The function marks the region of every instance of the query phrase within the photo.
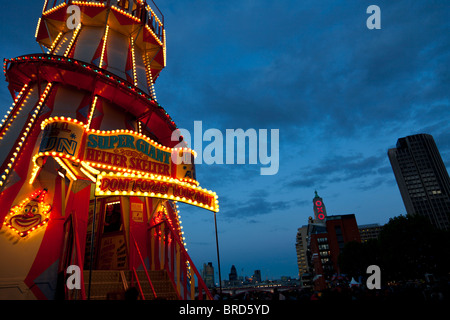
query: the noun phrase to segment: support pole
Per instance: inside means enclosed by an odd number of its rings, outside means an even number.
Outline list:
[[[216,212],[214,212],[215,233],[216,239],[216,246],[218,263],[219,281],[219,289],[220,295],[222,298],[222,286],[221,275],[220,260],[219,249],[218,236],[217,225]]]
[[[91,288],[92,271],[93,265],[94,242],[95,238],[95,229],[96,211],[97,203],[97,199],[94,195],[94,208],[92,226],[91,241],[90,250],[90,256],[89,273],[88,292],[88,300],[90,300]]]

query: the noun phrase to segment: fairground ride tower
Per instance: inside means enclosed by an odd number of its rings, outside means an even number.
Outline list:
[[[219,211],[216,193],[200,187],[196,180],[194,162],[195,152],[183,145],[176,126],[166,111],[157,103],[153,84],[166,64],[166,39],[163,16],[153,1],[134,0],[82,1],[46,0],[36,30],[36,39],[44,53],[27,55],[4,60],[3,70],[14,102],[4,118],[0,130],[0,299],[121,299],[133,287],[142,299],[210,299],[211,295],[186,251],[176,202],[188,203],[214,212]]]

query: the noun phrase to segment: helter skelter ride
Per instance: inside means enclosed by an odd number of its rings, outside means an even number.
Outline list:
[[[166,64],[164,17],[154,3],[138,0],[78,1],[46,0],[36,30],[36,40],[46,54],[32,54],[4,60],[3,69],[14,103],[4,118],[0,131],[0,279],[0,299],[104,299],[123,298],[127,289],[135,288],[141,299],[211,299],[211,295],[186,251],[176,202],[188,203],[218,213],[218,202],[216,194],[200,187],[196,179],[193,161],[194,153],[171,135],[178,130],[170,116],[156,101],[153,84]],[[75,11],[67,10],[73,4],[79,11],[79,23],[72,29],[67,21]]]

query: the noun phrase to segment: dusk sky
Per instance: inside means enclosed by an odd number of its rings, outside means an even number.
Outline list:
[[[355,214],[358,224],[387,223],[390,218],[406,213],[387,155],[387,150],[395,146],[398,138],[417,133],[427,133],[433,135],[445,164],[450,167],[450,1],[312,0],[238,0],[221,1],[201,0],[155,0],[164,15],[167,38],[167,65],[156,82],[156,98],[179,126],[193,132],[194,121],[202,121],[203,132],[214,127],[225,135],[226,129],[268,129],[279,129],[279,172],[275,175],[260,175],[261,164],[248,164],[244,164],[197,165],[197,177],[202,187],[215,191],[219,195],[220,211],[217,215],[222,279],[228,279],[231,265],[235,265],[239,275],[252,275],[255,269],[261,269],[262,278],[298,277],[295,243],[297,230],[313,215],[313,199],[315,189],[324,200],[328,215]],[[42,9],[43,0],[13,2],[3,0],[0,15],[0,57],[8,58],[42,51],[34,38],[37,21]],[[180,203],[181,214],[188,250],[199,271],[206,262],[212,262],[218,279],[214,220],[211,212]],[[366,8],[377,4],[381,10],[381,29],[368,30]],[[0,87],[1,116],[13,103],[5,81]],[[203,141],[203,149],[211,142]]]

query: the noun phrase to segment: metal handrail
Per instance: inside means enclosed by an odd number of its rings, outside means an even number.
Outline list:
[[[139,279],[137,275],[136,269],[133,267],[132,269],[134,276],[136,279],[138,287],[142,300],[145,300],[145,297],[140,283]]]
[[[174,231],[172,226],[167,220],[163,220],[163,221],[149,228],[149,230],[158,227],[163,224],[167,226],[169,231],[172,236],[173,240],[178,244],[181,251],[180,258],[181,259],[180,263],[184,262],[188,262],[196,277],[198,282],[198,287],[200,297],[203,295],[201,291],[202,289],[205,290],[206,295],[207,299],[214,300],[206,285],[200,275],[198,271],[186,250],[179,237]],[[174,271],[168,270],[169,276]],[[169,263],[165,263],[165,268],[168,269],[168,264]],[[165,258],[166,262],[167,262],[168,258],[166,254]],[[179,296],[182,294],[178,292]]]
[[[135,239],[131,231],[130,232],[130,236],[131,236],[136,249],[140,259],[145,272],[147,278],[153,293],[155,300],[157,297],[155,289],[149,275],[139,248]],[[137,279],[137,274],[135,268],[133,267],[135,275],[136,275],[136,280],[138,281],[139,287],[140,285],[138,277]]]
[[[164,16],[162,12],[161,12],[159,8],[153,0],[151,0],[151,1],[155,7],[158,11],[161,16],[161,21],[164,27]]]
[[[130,12],[143,23],[147,25],[151,28],[160,41],[164,41],[163,37],[164,21],[164,15],[154,1],[139,0],[139,1],[134,0],[136,8],[140,7],[145,11],[146,17],[142,19],[142,16],[137,16],[133,13],[136,9]],[[43,14],[47,13],[47,11],[52,9],[60,5],[66,4],[68,6],[72,4],[73,0],[65,0],[61,1],[53,0],[48,0],[44,3]],[[80,0],[86,3],[92,2],[99,3],[99,2],[104,3],[105,6],[110,7],[114,7],[122,10],[123,9],[116,0],[115,3],[111,3],[111,0],[105,0],[101,1],[95,0]],[[158,19],[160,23],[156,22]],[[150,10],[146,9],[149,8]]]

